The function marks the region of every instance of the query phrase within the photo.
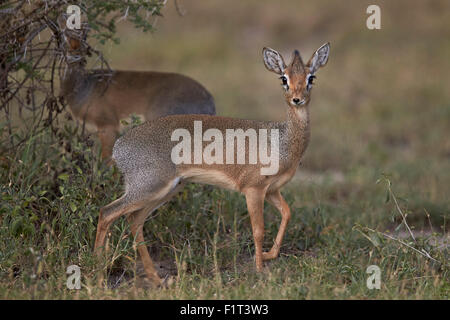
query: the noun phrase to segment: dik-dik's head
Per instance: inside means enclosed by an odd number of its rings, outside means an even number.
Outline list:
[[[264,64],[268,70],[274,72],[280,76],[281,81],[287,103],[292,106],[299,106],[307,104],[309,102],[316,71],[327,63],[330,49],[330,44],[326,43],[319,48],[312,56],[306,65],[304,64],[300,55],[299,51],[295,50],[293,54],[293,59],[289,66],[286,66],[283,58],[280,53],[270,48],[264,48],[263,51]]]
[[[59,28],[59,34],[61,37],[60,41],[61,49],[65,56],[71,61],[77,61],[84,60],[85,55],[90,55],[89,49],[86,43],[87,36],[89,29],[87,24],[82,24],[81,29],[69,29],[67,25],[68,14],[63,14],[58,17],[56,22]]]

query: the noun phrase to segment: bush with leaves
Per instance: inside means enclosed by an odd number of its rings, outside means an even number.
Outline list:
[[[88,42],[104,43],[110,40],[118,43],[119,39],[115,35],[118,21],[128,21],[138,28],[144,31],[152,31],[154,21],[167,1],[153,0],[123,0],[119,1],[79,0],[47,0],[23,1],[7,1],[0,4],[0,127],[6,128],[0,138],[9,144],[9,148],[15,148],[40,132],[45,127],[51,126],[53,133],[57,136],[58,126],[54,125],[65,106],[64,101],[56,91],[56,85],[58,70],[65,67],[66,54],[62,39],[62,29],[58,19],[67,14],[68,5],[76,5],[80,8],[82,28],[89,31],[87,39],[83,39],[87,48],[92,48]],[[96,53],[103,68],[107,64],[100,51],[91,49],[90,53]],[[33,143],[38,143],[40,139],[35,139]],[[21,130],[25,135],[18,134]]]

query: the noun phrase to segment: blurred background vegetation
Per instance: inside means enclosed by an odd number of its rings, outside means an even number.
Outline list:
[[[120,46],[110,45],[104,51],[113,68],[124,69],[172,71],[190,75],[206,86],[215,97],[219,114],[228,116],[269,120],[283,120],[286,110],[277,78],[265,69],[262,63],[261,51],[264,46],[269,46],[283,53],[287,61],[294,49],[299,49],[306,61],[323,42],[331,41],[332,50],[329,64],[319,72],[311,106],[312,122],[311,144],[304,159],[304,169],[316,171],[336,170],[345,172],[356,171],[362,167],[381,172],[395,172],[411,191],[426,190],[430,201],[447,198],[448,192],[443,186],[449,183],[450,131],[450,71],[450,17],[449,4],[444,1],[379,1],[382,12],[382,30],[369,30],[364,26],[368,15],[364,12],[371,1],[351,1],[343,5],[335,1],[315,1],[314,5],[300,1],[242,1],[225,6],[215,0],[206,2],[194,1],[182,2],[187,14],[180,18],[170,1],[163,11],[164,18],[158,21],[156,34],[143,34],[125,26],[119,30]]]
[[[159,210],[158,216],[148,223],[146,236],[157,260],[172,260],[176,257],[179,280],[174,289],[149,295],[156,298],[349,298],[448,298],[450,290],[448,266],[448,233],[450,169],[450,4],[447,0],[413,1],[375,1],[381,8],[381,30],[366,29],[366,9],[373,1],[350,0],[344,3],[330,0],[304,1],[289,0],[203,1],[186,0],[178,2],[185,16],[178,14],[173,1],[168,1],[156,23],[156,33],[144,33],[125,23],[119,24],[117,33],[120,43],[98,46],[113,69],[151,70],[183,73],[201,82],[214,95],[218,115],[267,120],[284,120],[286,108],[279,79],[263,67],[261,51],[264,46],[274,48],[289,60],[293,50],[299,49],[305,61],[323,42],[332,42],[328,65],[319,71],[311,102],[311,141],[298,174],[284,191],[294,212],[280,259],[271,263],[269,280],[252,275],[250,227],[242,197],[216,190],[206,194],[193,186],[172,203]],[[103,167],[85,141],[80,140],[60,153],[62,147],[49,145],[52,150],[32,157],[43,161],[27,163],[20,157],[31,150],[25,146],[18,155],[2,154],[2,225],[0,247],[1,277],[11,280],[0,292],[5,297],[72,297],[58,277],[53,278],[56,294],[43,290],[54,274],[64,274],[65,266],[74,263],[84,265],[86,279],[91,279],[98,268],[90,254],[93,244],[98,208],[121,195],[121,184],[114,169]],[[405,240],[414,247],[425,250],[442,263],[437,265],[397,242],[380,239],[367,229],[390,233],[401,239],[408,238],[400,214],[385,183],[376,183],[383,175],[387,176],[414,233],[426,238],[423,242]],[[126,268],[132,247],[123,236],[127,224],[120,222],[111,241],[116,247],[111,264],[102,266],[112,274]],[[384,290],[368,292],[365,286],[365,267],[370,264],[381,264]],[[266,206],[266,248],[270,247],[279,222],[278,213]],[[11,213],[15,209],[17,216],[36,220],[31,227],[24,220],[11,239]],[[46,282],[40,287],[31,275],[39,270],[38,256],[47,261],[41,271]],[[49,183],[37,191],[27,190],[37,181]],[[89,291],[80,297],[102,297],[109,294]],[[50,235],[35,235],[36,231],[25,232],[26,228],[48,230]],[[248,290],[256,282],[256,290]],[[60,243],[57,250],[51,243]],[[51,201],[42,200],[50,194]],[[28,247],[36,248],[30,255]],[[64,256],[63,266],[58,265]]]
[[[170,2],[163,12],[165,18],[158,21],[156,33],[145,35],[126,27],[120,29],[121,46],[109,46],[105,53],[114,68],[124,69],[173,71],[188,74],[203,83],[212,93],[216,100],[218,114],[236,117],[270,120],[283,120],[285,116],[285,105],[277,78],[265,69],[262,63],[261,50],[266,45],[281,52],[289,60],[293,50],[299,49],[305,61],[323,43],[330,41],[332,49],[329,64],[319,72],[311,104],[312,132],[311,143],[303,160],[302,170],[320,173],[332,172],[334,177],[350,176],[354,182],[365,183],[368,176],[373,182],[382,172],[391,174],[398,187],[413,200],[429,202],[430,207],[440,207],[435,216],[448,213],[450,177],[450,49],[450,4],[444,1],[380,1],[382,26],[381,30],[366,29],[366,9],[371,1],[349,1],[344,5],[336,1],[319,0],[312,3],[300,1],[244,1],[225,6],[215,0],[206,2],[187,1],[182,3],[187,12],[181,18]],[[344,187],[342,193],[349,192]]]

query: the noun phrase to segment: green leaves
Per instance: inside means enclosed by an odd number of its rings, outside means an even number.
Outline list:
[[[125,20],[131,22],[136,28],[146,32],[153,31],[153,25],[151,19],[154,16],[162,16],[160,12],[164,5],[163,1],[151,0],[138,0],[132,1],[114,0],[110,1],[96,0],[87,1],[83,0],[77,3],[80,7],[82,11],[86,16],[91,29],[95,30],[93,36],[99,40],[102,44],[109,40],[118,43],[119,39],[114,37],[117,29],[117,23]]]
[[[10,232],[13,237],[18,237],[23,236],[25,237],[34,235],[35,231],[32,221],[22,216],[18,216],[20,217],[17,217],[12,221],[11,226]]]
[[[62,174],[61,173],[58,177],[58,179],[65,181],[68,181],[69,179],[69,175],[66,173]]]
[[[77,208],[76,204],[74,202],[70,202],[69,204],[70,208],[72,211],[72,212],[76,212]]]

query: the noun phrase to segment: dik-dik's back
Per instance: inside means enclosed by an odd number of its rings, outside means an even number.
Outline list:
[[[73,115],[78,119],[96,127],[102,146],[102,158],[109,158],[120,128],[120,120],[128,117],[133,114],[141,116],[145,120],[152,120],[164,116],[178,114],[215,114],[215,106],[213,97],[203,86],[196,81],[186,76],[174,73],[131,71],[115,71],[111,73],[99,70],[87,71],[80,65],[71,65],[68,69],[61,82],[61,95],[65,97]]]

